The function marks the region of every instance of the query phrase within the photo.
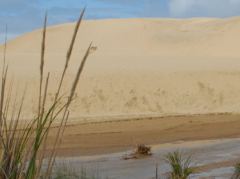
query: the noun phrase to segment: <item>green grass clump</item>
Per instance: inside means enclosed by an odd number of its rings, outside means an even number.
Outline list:
[[[232,179],[240,179],[240,163],[238,163],[233,167],[235,168],[234,173],[232,177]]]
[[[194,172],[192,167],[191,166],[191,156],[185,157],[184,157],[182,153],[178,151],[174,151],[176,152],[168,153],[165,158],[167,162],[171,168],[170,174],[169,178],[174,179],[185,179],[189,178],[190,175]]]

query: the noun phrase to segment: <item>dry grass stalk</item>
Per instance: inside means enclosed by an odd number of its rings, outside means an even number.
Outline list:
[[[70,59],[71,59],[72,52],[74,47],[75,42],[78,32],[80,26],[83,18],[83,16],[85,12],[85,8],[84,8],[80,15],[80,16],[75,26],[74,32],[72,36],[71,42],[69,46],[69,48],[67,52],[65,64],[61,77],[57,91],[56,95],[55,96],[55,100],[53,101],[56,101],[58,99],[60,91],[61,91],[62,84],[68,67]]]
[[[89,55],[91,47],[91,43],[87,50],[82,60],[78,69],[77,74],[73,83],[70,94],[68,98],[68,100],[66,104],[65,110],[63,114],[62,120],[58,131],[56,137],[60,140],[56,140],[54,144],[54,150],[52,150],[52,154],[50,158],[52,161],[50,159],[50,163],[49,166],[51,166],[50,171],[52,168],[55,160],[56,154],[56,150],[55,150],[57,146],[61,143],[62,136],[64,132],[64,131],[67,121],[69,114],[68,109],[73,99],[74,93],[75,95],[76,88],[83,70],[84,67],[87,59]]]
[[[41,53],[40,68],[40,80],[39,95],[39,112],[38,110],[39,114],[37,115],[42,115],[44,111],[41,111],[41,106],[42,106],[41,102],[42,96],[42,85],[43,81],[44,65],[45,52],[46,40],[46,36],[47,20],[47,12],[45,15],[43,30],[42,35],[43,35],[42,38]]]

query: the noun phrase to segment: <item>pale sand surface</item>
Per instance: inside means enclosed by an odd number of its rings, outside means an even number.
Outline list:
[[[108,20],[96,20],[84,21],[81,27],[68,73],[63,92],[68,91],[67,87],[73,80],[73,76],[84,52],[91,41],[96,48],[89,58],[77,91],[76,100],[72,106],[72,117],[78,120],[87,119],[96,120],[106,118],[111,119],[133,116],[161,116],[177,114],[194,114],[224,112],[240,112],[240,54],[239,50],[240,44],[240,17],[225,19],[189,19],[185,20],[163,19],[130,19]],[[8,43],[7,56],[9,63],[9,71],[19,88],[28,82],[28,98],[26,104],[27,111],[24,118],[29,118],[36,109],[36,97],[38,86],[38,80],[41,38],[41,29],[16,38]],[[65,56],[73,30],[75,24],[66,24],[49,28],[47,33],[46,60],[47,71],[54,72],[51,77],[49,99],[53,99],[53,92],[56,88],[56,77],[63,67]],[[2,53],[2,47],[0,47],[0,53]]]

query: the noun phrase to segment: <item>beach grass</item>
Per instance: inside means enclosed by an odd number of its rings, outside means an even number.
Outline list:
[[[17,95],[13,95],[14,89],[14,85],[8,77],[8,64],[6,59],[7,47],[7,39],[6,37],[4,48],[4,54],[2,67],[0,89],[1,87],[0,100],[0,178],[5,179],[18,179],[25,178],[32,179],[41,177],[50,179],[57,154],[57,149],[61,143],[61,139],[64,134],[64,130],[69,117],[70,112],[69,108],[73,100],[76,89],[91,48],[91,43],[86,51],[83,58],[81,60],[68,94],[62,94],[62,87],[70,62],[78,32],[84,15],[85,9],[81,12],[79,19],[76,24],[66,56],[66,60],[60,77],[59,84],[55,92],[55,98],[49,107],[45,104],[49,101],[47,97],[48,91],[48,87],[51,80],[51,72],[45,72],[45,53],[47,34],[47,23],[48,17],[46,12],[42,34],[41,55],[39,70],[39,87],[38,110],[33,118],[24,123],[21,121],[24,108],[24,101],[27,95],[26,89],[21,95],[17,91]],[[53,145],[49,155],[46,151],[47,141],[51,128],[57,120],[59,125],[56,134],[54,137]],[[46,163],[44,167],[45,168],[44,177],[42,172],[44,163]],[[20,99],[16,96],[22,96]]]
[[[194,173],[194,171],[191,165],[192,159],[192,157],[190,156],[183,156],[185,155],[181,152],[179,151],[175,151],[171,153],[168,153],[165,158],[166,160],[166,161],[170,167],[171,168],[169,176],[170,179],[185,179],[189,178],[190,175]]]

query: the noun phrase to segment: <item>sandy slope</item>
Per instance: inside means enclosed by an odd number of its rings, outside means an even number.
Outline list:
[[[97,49],[92,54],[88,61],[77,93],[78,97],[72,107],[73,117],[92,116],[96,119],[114,115],[116,119],[120,116],[139,115],[192,114],[219,112],[240,112],[240,104],[240,18],[231,18],[229,19],[190,19],[186,20],[164,19],[132,19],[85,21],[82,25],[71,63],[72,66],[68,73],[66,84],[71,83],[76,68],[79,63],[84,52],[91,41]],[[38,75],[41,38],[41,31],[37,30],[17,38],[8,44],[7,55],[10,65],[10,71],[19,87],[28,82],[28,97],[26,106],[28,110],[24,116],[29,117],[35,109]],[[66,51],[73,30],[74,24],[67,24],[48,28],[47,35],[47,49],[46,60],[47,70],[53,71],[50,87],[52,91],[56,87],[56,77],[63,65]],[[53,98],[53,93],[49,93],[49,98]],[[0,53],[2,53],[2,46],[0,46]]]

